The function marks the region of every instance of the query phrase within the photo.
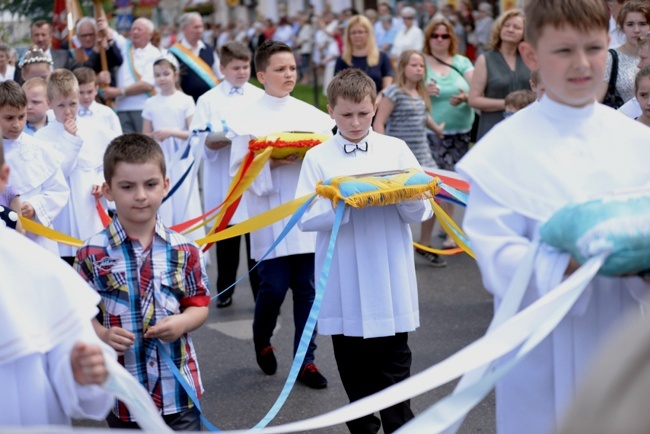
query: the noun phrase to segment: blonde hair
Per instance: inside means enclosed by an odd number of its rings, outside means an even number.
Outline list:
[[[650,47],[650,33],[649,33],[639,37],[637,45],[638,49]]]
[[[347,65],[352,66],[352,46],[350,36],[351,28],[356,25],[360,25],[364,27],[368,35],[367,45],[368,49],[367,60],[368,67],[373,67],[379,64],[379,50],[376,43],[373,27],[370,21],[364,15],[356,15],[351,17],[345,30],[343,51],[342,58]]]
[[[520,110],[531,104],[537,100],[537,96],[536,93],[530,90],[525,89],[511,92],[505,97],[505,105],[515,108],[516,110]]]
[[[398,60],[396,74],[396,84],[400,89],[404,89],[406,86],[407,78],[406,80],[405,70],[412,56],[419,55],[426,66],[426,61],[422,52],[415,50],[405,50],[400,56]],[[431,109],[431,101],[425,85],[425,74],[416,85],[416,91],[425,103],[428,111]]]
[[[501,48],[502,41],[501,38],[500,33],[506,22],[512,18],[516,17],[520,17],[524,22],[524,30],[526,27],[526,17],[522,10],[514,8],[509,10],[502,13],[493,24],[491,34],[489,40],[489,44],[491,48],[497,50]],[[537,0],[529,2],[534,4]]]
[[[429,42],[432,35],[435,31],[437,27],[441,26],[445,26],[450,37],[450,44],[448,50],[449,55],[453,56],[457,53],[458,43],[452,24],[445,18],[435,18],[429,22],[424,31],[425,39],[423,50],[424,53],[428,55],[432,55]]]
[[[24,82],[23,86],[22,87],[25,91],[33,89],[39,87],[46,89],[46,80],[41,77],[33,77]]]
[[[57,96],[69,97],[75,95],[79,96],[79,85],[76,77],[70,70],[64,69],[55,69],[49,76],[46,82],[46,90],[49,101],[52,101]]]

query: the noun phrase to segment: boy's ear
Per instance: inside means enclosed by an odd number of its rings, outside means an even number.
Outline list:
[[[331,104],[327,104],[327,109],[329,114],[332,119],[334,119],[333,108],[329,105]]]
[[[170,185],[170,179],[169,177],[165,177],[164,180],[164,189],[165,195],[166,197],[169,191]]]
[[[256,76],[259,82],[263,85],[265,84],[265,73],[262,71],[257,71],[256,74]]]
[[[522,42],[519,46],[519,51],[525,63],[529,70],[534,71],[539,69],[539,63],[537,58],[537,54],[535,49],[530,43],[526,42]]]
[[[114,201],[110,187],[110,185],[106,182],[104,182],[101,188],[103,196],[107,198],[106,199],[110,201]]]

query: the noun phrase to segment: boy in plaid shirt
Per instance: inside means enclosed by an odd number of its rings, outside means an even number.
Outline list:
[[[200,327],[208,316],[209,297],[208,280],[202,255],[198,247],[181,235],[166,228],[157,216],[158,209],[169,189],[164,157],[160,146],[150,137],[135,133],[119,136],[111,142],[104,156],[104,181],[103,192],[107,199],[115,202],[117,216],[106,229],[87,240],[77,252],[75,266],[84,279],[101,295],[102,301],[100,305],[102,321],[94,320],[94,327],[100,338],[118,352],[118,360],[150,393],[168,425],[175,430],[200,430],[200,414],[194,403],[173,375],[166,362],[158,352],[161,347],[167,352],[199,398],[203,392],[195,351],[188,333]],[[137,427],[124,405],[117,400],[113,412],[107,418],[108,426],[116,428],[133,428]]]

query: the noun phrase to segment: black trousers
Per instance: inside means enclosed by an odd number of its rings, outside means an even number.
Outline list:
[[[165,415],[162,416],[166,424],[174,431],[202,431],[200,418],[200,414],[197,408],[195,407],[175,414]],[[111,411],[107,417],[106,420],[110,428],[121,429],[138,429],[140,428],[136,422],[125,422],[120,419]]]
[[[240,257],[240,244],[241,238],[239,236],[216,242],[217,274],[217,280],[216,285],[218,293],[222,292],[236,281]],[[256,268],[249,275],[249,279],[254,299],[257,298],[260,283]],[[256,261],[251,259],[250,250],[250,234],[244,234],[245,238],[248,263],[248,271],[255,265]],[[225,299],[233,295],[235,287],[232,287],[221,295],[218,299]]]
[[[353,402],[382,390],[409,377],[412,358],[409,346],[407,333],[399,333],[393,336],[364,339],[360,337],[351,337],[340,335],[333,335],[332,339],[335,358],[342,382],[349,399]],[[374,434],[378,432],[382,424],[386,434],[392,433],[414,417],[408,400],[380,411],[381,423],[379,418],[372,414],[347,422],[348,428],[352,434]]]

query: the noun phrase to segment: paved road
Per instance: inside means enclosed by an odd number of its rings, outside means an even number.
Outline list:
[[[193,334],[206,392],[202,404],[209,419],[221,429],[241,429],[253,427],[270,409],[283,385],[290,367],[293,329],[291,299],[287,297],[273,342],[279,365],[276,375],[266,377],[256,365],[252,341],[253,298],[247,281],[237,287],[233,305],[224,309],[212,309],[205,325]],[[448,259],[449,266],[443,269],[431,268],[422,258],[416,257],[416,267],[419,286],[421,327],[410,335],[410,344],[413,354],[413,373],[419,372],[452,354],[483,335],[492,314],[491,299],[483,289],[475,262],[465,254]],[[321,336],[317,339],[316,363],[329,382],[329,386],[323,390],[312,390],[300,384],[296,384],[289,399],[271,425],[291,422],[320,414],[347,404],[347,399],[339,379],[329,338]],[[459,433],[494,433],[494,399],[491,395],[470,413]],[[453,389],[453,383],[412,399],[412,406],[417,415]],[[320,433],[344,434],[348,432],[344,424],[316,431]],[[214,261],[209,268],[211,282],[215,280]],[[103,426],[84,422],[84,426]]]

